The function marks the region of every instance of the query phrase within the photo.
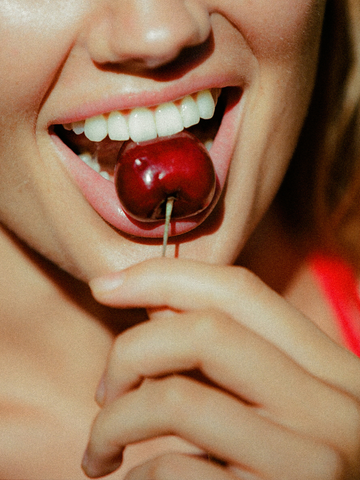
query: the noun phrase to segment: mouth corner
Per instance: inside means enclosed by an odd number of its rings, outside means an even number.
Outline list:
[[[108,137],[96,142],[89,140],[83,131],[75,131],[66,124],[58,124],[49,126],[49,133],[63,153],[64,162],[75,182],[90,205],[109,225],[131,237],[155,239],[162,237],[164,229],[164,221],[148,224],[131,219],[124,211],[118,199],[114,186],[114,171],[119,153],[124,141],[115,141]],[[211,136],[211,145],[217,135],[225,113],[229,110],[239,97],[233,93],[233,88],[223,88],[212,119],[204,119],[197,124],[186,129],[198,138],[202,143],[206,142],[205,138]],[[217,186],[214,201],[205,211],[187,220],[171,220],[172,227],[169,236],[176,236],[188,233],[200,225],[211,213],[221,193],[222,180]]]

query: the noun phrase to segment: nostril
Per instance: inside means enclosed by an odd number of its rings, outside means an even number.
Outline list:
[[[192,6],[197,0],[186,1],[182,0],[136,0],[120,2],[108,0],[108,9],[100,8],[93,12],[92,21],[84,34],[86,38],[87,48],[92,59],[97,65],[112,64],[122,64],[127,66],[144,67],[151,69],[156,69],[175,60],[184,49],[202,44],[207,41],[211,33],[211,24],[209,15],[207,10]]]

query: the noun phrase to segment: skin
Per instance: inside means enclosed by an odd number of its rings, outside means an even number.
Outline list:
[[[2,372],[0,400],[3,408],[0,473],[6,479],[81,479],[113,473],[111,479],[167,479],[203,478],[208,480],[255,479],[358,479],[360,369],[358,360],[326,335],[296,308],[245,268],[231,266],[272,201],[293,152],[309,104],[315,75],[325,1],[145,0],[82,0],[42,2],[23,0],[0,3],[1,123],[0,241],[3,254],[1,282],[2,316],[0,331]],[[160,259],[161,246],[154,240],[133,239],[113,229],[88,204],[51,140],[48,127],[71,112],[108,102],[143,107],[139,98],[176,100],[176,92],[191,93],[196,89],[229,85],[243,89],[241,103],[235,107],[224,151],[232,151],[227,183],[217,209],[191,234],[174,239],[167,252],[177,259]],[[287,245],[272,220],[268,238],[272,246]],[[185,47],[201,52],[198,63],[180,54]],[[160,77],[158,68],[169,65],[168,77]],[[297,297],[295,286],[283,294],[290,299]],[[196,369],[196,378],[178,374]],[[90,434],[81,472],[80,459]],[[295,259],[294,246],[284,250]],[[209,461],[208,453],[226,464]],[[93,398],[101,377],[96,406]],[[266,251],[255,258],[267,260]],[[305,291],[299,304],[307,303]]]
[[[87,203],[67,172],[49,136],[48,126],[71,111],[111,98],[119,104],[130,95],[140,105],[143,94],[157,98],[175,99],[180,88],[185,93],[208,86],[233,85],[244,89],[243,99],[231,126],[231,133],[239,132],[235,144],[229,147],[236,149],[225,200],[226,215],[213,233],[200,236],[201,231],[195,233],[195,241],[179,242],[182,256],[223,263],[233,261],[254,226],[272,198],[292,153],[308,104],[315,72],[323,2],[295,2],[286,8],[287,2],[280,0],[270,7],[263,2],[245,2],[239,9],[236,2],[209,2],[191,0],[187,6],[178,0],[171,6],[165,0],[144,2],[53,2],[51,7],[44,1],[36,15],[32,9],[32,2],[6,2],[0,11],[3,24],[4,48],[1,59],[3,67],[1,120],[2,144],[2,183],[0,192],[1,220],[27,243],[75,276],[87,281],[95,276],[159,254],[160,247],[127,240],[110,228]],[[204,42],[213,30],[215,46],[198,65],[177,65],[176,60],[181,48]],[[174,80],[158,81],[151,66],[165,64],[173,59],[180,73]],[[146,35],[154,29],[164,36],[164,40],[148,41]],[[188,27],[178,30],[176,24],[182,20]],[[221,60],[226,57],[228,61],[225,71]],[[133,24],[137,25],[137,36],[133,32]],[[177,21],[173,13],[174,9],[178,10]],[[69,204],[72,210],[71,219],[68,213]]]

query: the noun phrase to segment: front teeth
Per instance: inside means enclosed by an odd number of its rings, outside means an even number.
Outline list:
[[[111,140],[120,141],[125,141],[130,139],[129,129],[127,120],[123,114],[117,111],[109,113],[108,122],[108,135]]]
[[[182,119],[183,124],[185,128],[187,128],[200,122],[200,115],[199,108],[193,97],[189,95],[182,99],[180,106],[180,112]]]
[[[128,121],[128,125],[130,137],[133,141],[138,142],[145,141],[153,139],[157,137],[157,131],[154,116],[150,109],[146,108],[135,108],[130,113]]]
[[[168,102],[157,107],[154,117],[155,117],[156,133],[159,137],[166,136],[181,132],[184,128],[182,118],[179,110],[173,102]]]
[[[189,95],[177,102],[169,102],[159,105],[155,108],[149,108],[141,107],[135,108],[128,113],[117,111],[112,112],[107,115],[100,115],[86,119],[85,121],[75,122],[71,124],[63,125],[68,130],[72,130],[77,134],[84,133],[89,140],[95,142],[103,141],[108,135],[111,140],[120,141],[125,141],[130,139],[136,142],[140,142],[153,139],[157,137],[172,135],[196,124],[202,119],[210,119],[214,115],[215,107],[215,101],[213,95],[210,90],[205,90],[193,95]],[[220,92],[216,91],[215,96]]]
[[[86,119],[84,127],[84,132],[86,137],[92,141],[96,142],[100,142],[107,136],[108,132],[107,120],[104,115],[100,115]]]

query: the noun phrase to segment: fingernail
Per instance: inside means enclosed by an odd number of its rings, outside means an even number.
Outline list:
[[[95,400],[99,406],[103,406],[105,402],[105,374],[103,374],[97,388],[95,396]]]
[[[102,472],[97,467],[92,460],[89,453],[89,447],[86,448],[81,464],[81,467],[84,472],[88,477],[93,478],[98,478],[101,474]]]
[[[88,472],[89,460],[89,456],[87,448],[83,456],[83,458],[81,464],[81,466],[84,472],[86,473]]]
[[[100,462],[102,463],[92,461],[87,448],[85,451],[81,464],[81,467],[86,475],[91,478],[96,478],[107,475],[112,473],[121,466],[123,458],[123,454],[122,449],[108,464]]]
[[[120,287],[124,282],[125,272],[115,272],[117,273],[110,274],[106,276],[100,277],[93,279],[88,283],[91,289],[93,294],[97,296],[105,294],[110,293]]]

